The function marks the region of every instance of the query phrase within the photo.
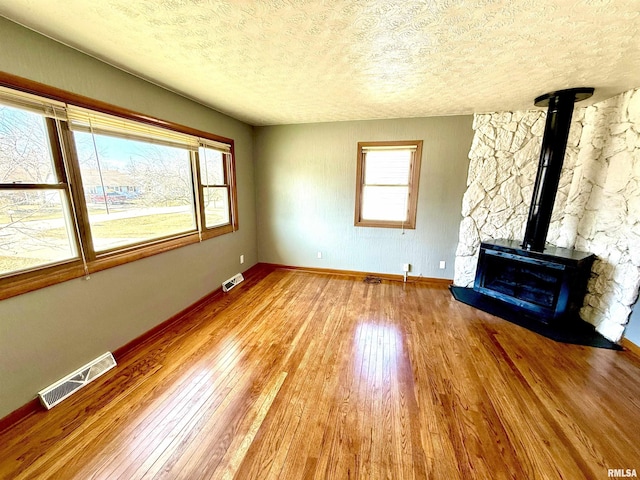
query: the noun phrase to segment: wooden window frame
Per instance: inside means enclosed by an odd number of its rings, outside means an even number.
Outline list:
[[[46,138],[50,152],[53,172],[56,181],[48,183],[41,182],[37,183],[6,183],[0,184],[0,192],[6,192],[19,190],[34,191],[57,191],[61,193],[63,198],[63,212],[68,220],[75,223],[76,219],[70,192],[70,184],[64,164],[62,147],[62,143],[59,139],[59,130],[58,126],[53,118],[44,117],[46,133]],[[46,263],[23,270],[13,274],[11,273],[4,275],[10,278],[19,276],[34,271],[42,271],[51,272],[56,270],[59,266],[78,263],[78,254],[72,258]],[[81,244],[76,231],[76,225],[66,225],[74,231],[74,235],[68,238],[70,245],[76,252],[80,252]],[[0,292],[1,299],[4,292]],[[0,281],[0,287],[4,286]]]
[[[194,167],[195,175],[198,180],[196,185],[197,209],[202,228],[202,238],[206,239],[238,230],[237,195],[235,181],[235,157],[232,144],[230,153],[222,153],[223,157],[224,181],[224,185],[214,185],[204,184],[202,180],[202,174],[200,170],[199,152],[194,152]],[[204,201],[204,189],[208,187],[223,187],[227,188],[229,199],[229,222],[222,225],[211,227],[206,227],[206,221]],[[207,145],[202,145],[203,148],[208,148]]]
[[[77,156],[71,132],[65,122],[48,120],[50,143],[55,157],[54,162],[58,178],[64,180],[64,185],[55,187],[65,191],[68,198],[71,214],[76,223],[74,240],[80,256],[69,260],[4,275],[0,277],[0,300],[59,283],[188,245],[239,230],[236,181],[234,140],[175,123],[163,120],[52,87],[0,71],[0,86],[34,95],[161,128],[176,131],[204,139],[229,145],[230,153],[226,154],[225,173],[228,177],[228,186],[230,209],[230,223],[220,226],[206,228],[204,217],[200,210],[199,192],[202,184],[198,168],[194,167],[198,162],[192,161],[192,176],[194,183],[194,209],[200,231],[191,231],[126,246],[103,252],[96,253],[91,240],[89,221]]]
[[[354,225],[360,227],[415,229],[416,224],[420,171],[421,165],[423,140],[413,140],[411,141],[392,141],[358,142],[356,182],[355,216]],[[365,173],[365,151],[366,147],[408,147],[410,146],[416,146],[411,159],[408,188],[407,217],[407,221],[394,221],[363,219],[362,216],[363,196]]]

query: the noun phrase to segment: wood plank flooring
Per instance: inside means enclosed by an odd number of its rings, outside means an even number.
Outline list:
[[[608,478],[608,468],[640,469],[640,360],[634,354],[557,343],[455,301],[443,284],[385,282],[368,285],[362,278],[268,269],[255,275],[228,294],[204,305],[119,360],[119,366],[47,413],[39,411],[0,436],[0,479],[350,479],[433,479],[555,479]]]

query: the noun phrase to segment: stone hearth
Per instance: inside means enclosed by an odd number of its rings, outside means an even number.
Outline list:
[[[547,241],[557,246],[595,253],[598,258],[594,263],[584,303],[580,311],[581,317],[596,326],[598,331],[611,340],[617,341],[622,335],[640,287],[640,90],[636,89],[588,107],[576,105]],[[475,134],[469,157],[468,188],[463,200],[459,242],[457,251],[454,284],[462,286],[472,286],[474,280],[480,242],[498,238],[522,239],[535,177],[546,114],[543,110],[475,115],[474,126]]]

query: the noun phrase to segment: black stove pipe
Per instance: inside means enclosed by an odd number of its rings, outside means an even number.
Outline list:
[[[535,99],[535,105],[541,107],[548,106],[548,109],[539,162],[522,248],[540,252],[544,251],[545,244],[560,178],[574,106],[574,103],[591,97],[594,92],[594,88],[575,88],[548,93]]]

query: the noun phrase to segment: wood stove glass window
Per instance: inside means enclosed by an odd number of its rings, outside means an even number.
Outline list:
[[[401,141],[397,142],[362,142],[358,144],[355,226],[401,228],[415,229],[416,218],[418,186],[422,145],[422,141]]]
[[[561,267],[555,264],[545,265],[525,259],[517,259],[513,256],[505,257],[486,252],[482,256],[482,273],[481,288],[486,292],[495,292],[503,299],[511,298],[519,300],[546,308],[554,309],[562,280],[563,271]]]

